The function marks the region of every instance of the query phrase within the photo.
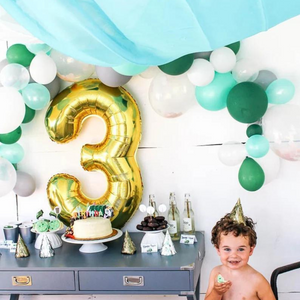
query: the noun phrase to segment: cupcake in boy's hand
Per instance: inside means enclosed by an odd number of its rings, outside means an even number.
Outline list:
[[[220,273],[217,277],[217,282],[220,283],[225,283],[226,281]]]

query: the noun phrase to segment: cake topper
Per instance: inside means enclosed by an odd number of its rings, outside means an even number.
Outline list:
[[[242,206],[240,200],[239,198],[235,205],[230,214],[230,219],[231,219],[236,222],[240,224],[242,224],[246,225],[245,218],[243,212]]]

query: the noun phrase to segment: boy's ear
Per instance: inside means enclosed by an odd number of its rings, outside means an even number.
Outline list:
[[[219,256],[220,256],[220,250],[218,246],[215,246],[215,248]]]
[[[250,251],[249,255],[250,257],[253,253],[255,248],[255,244],[254,246],[250,247]]]

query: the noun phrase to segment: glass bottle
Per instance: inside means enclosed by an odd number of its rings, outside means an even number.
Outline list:
[[[195,233],[194,212],[193,212],[190,195],[191,194],[187,193],[184,196],[184,203],[183,222],[183,234],[194,235]]]
[[[172,240],[179,240],[180,238],[180,216],[179,211],[177,207],[175,195],[175,193],[170,193],[169,202],[170,207],[169,208],[168,215],[169,231]]]
[[[149,197],[149,206],[153,207],[154,208],[154,212],[153,212],[152,216],[155,217],[159,215],[156,207],[155,196],[154,194],[150,194]]]

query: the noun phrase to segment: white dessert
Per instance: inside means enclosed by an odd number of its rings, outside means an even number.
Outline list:
[[[112,227],[110,219],[98,217],[90,217],[90,218],[78,220],[75,221],[73,227],[73,234],[75,238],[75,239],[84,240],[89,240],[102,239],[109,236],[113,233]]]

